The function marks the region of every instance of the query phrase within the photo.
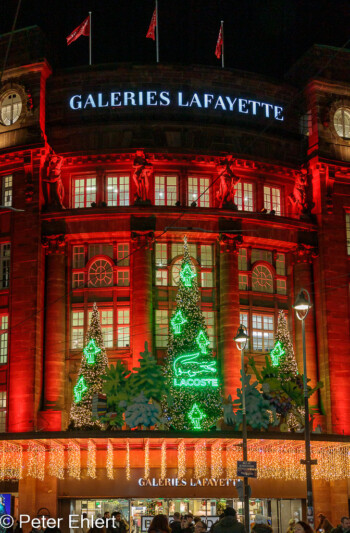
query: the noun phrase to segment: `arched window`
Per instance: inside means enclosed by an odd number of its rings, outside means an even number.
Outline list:
[[[1,122],[6,126],[14,124],[19,118],[22,110],[22,103],[20,95],[15,91],[11,91],[5,95],[1,101],[0,105],[1,109]]]
[[[182,265],[182,258],[178,258],[173,264],[171,270],[171,282],[172,286],[178,286],[181,267]],[[197,273],[195,267],[192,263],[192,269],[194,273]]]
[[[88,275],[88,287],[105,287],[113,285],[113,267],[110,261],[104,258],[96,258],[91,264],[89,268]]]
[[[273,293],[273,278],[272,274],[270,270],[267,266],[263,265],[258,265],[253,268],[252,275],[252,290],[262,292],[269,293]]]

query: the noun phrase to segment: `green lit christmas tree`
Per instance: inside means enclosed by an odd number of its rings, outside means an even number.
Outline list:
[[[184,241],[184,254],[180,271],[178,292],[176,298],[176,308],[170,320],[170,325],[168,349],[165,371],[172,401],[163,400],[163,410],[170,426],[180,430],[202,429],[209,430],[222,415],[221,381],[219,375],[216,361],[209,346],[209,341],[204,317],[199,305],[200,296],[197,282],[195,269],[190,258],[186,237]]]
[[[290,379],[291,375],[295,377],[299,374],[293,346],[290,336],[287,323],[284,312],[280,310],[279,314],[277,328],[275,338],[275,345],[271,353],[271,358],[273,366],[278,366],[280,375],[283,375],[283,379]]]
[[[98,309],[96,303],[94,303],[89,328],[87,332],[85,346],[83,353],[80,367],[76,384],[73,389],[73,401],[70,414],[70,427],[78,429],[84,429],[103,428],[101,421],[94,419],[92,415],[92,400],[94,395],[102,393],[103,383],[102,377],[107,369],[108,362],[104,344]]]

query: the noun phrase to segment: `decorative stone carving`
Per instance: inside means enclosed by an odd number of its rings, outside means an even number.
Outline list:
[[[308,173],[306,169],[303,169],[297,174],[293,192],[288,198],[296,212],[300,216],[308,217],[311,215],[311,211],[315,204],[310,199],[310,189],[308,177]]]
[[[47,155],[42,168],[42,173],[43,191],[45,202],[45,208],[54,208],[64,209],[63,201],[64,197],[64,187],[62,182],[61,173],[63,162],[63,157],[58,155],[51,149]]]
[[[64,254],[65,250],[65,236],[63,235],[51,235],[49,236],[43,236],[42,239],[42,244],[45,249],[46,249],[46,253],[47,255],[52,254]]]
[[[230,156],[225,157],[227,158],[221,160],[217,166],[217,170],[219,179],[219,189],[216,195],[219,202],[219,208],[230,208],[237,209],[234,203],[234,199],[236,192],[235,186],[241,179],[235,175],[233,171],[234,163],[235,160]]]
[[[220,253],[234,253],[238,254],[239,248],[239,246],[243,244],[243,239],[242,235],[222,234],[220,234],[218,240],[220,247]]]
[[[313,259],[314,259],[319,256],[318,250],[317,248],[301,243],[300,242],[294,252],[294,262],[297,263],[312,263]]]
[[[136,186],[136,193],[134,199],[135,204],[145,204],[149,205],[151,202],[148,196],[149,194],[149,181],[153,173],[153,165],[148,161],[146,156],[143,150],[137,150],[133,163],[133,179]]]
[[[137,248],[142,248],[150,250],[153,250],[153,244],[155,239],[154,234],[155,233],[151,231],[147,231],[143,232],[142,231],[138,232],[131,232],[131,239],[134,243],[134,247]]]

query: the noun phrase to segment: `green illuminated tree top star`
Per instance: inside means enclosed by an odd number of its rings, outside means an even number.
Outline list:
[[[175,334],[180,334],[181,332],[182,327],[187,321],[187,320],[183,315],[182,311],[178,310],[172,318],[170,322],[172,327]]]
[[[191,409],[188,414],[188,418],[189,418],[194,429],[201,429],[201,423],[202,419],[206,418],[206,416],[204,412],[198,407],[196,403],[194,403]]]
[[[192,270],[191,266],[187,263],[183,264],[180,272],[180,276],[183,282],[186,287],[191,287],[192,285],[192,279],[196,277],[196,273]]]
[[[207,354],[208,350],[207,346],[208,347],[210,343],[210,342],[207,336],[202,329],[201,329],[196,338],[196,342],[198,345],[202,354]]]
[[[84,376],[81,375],[78,380],[76,385],[73,390],[74,390],[74,396],[76,403],[80,402],[82,399],[83,394],[88,390],[88,388],[85,381]]]
[[[95,364],[96,362],[96,358],[97,354],[101,352],[101,350],[96,344],[94,340],[95,339],[90,339],[89,343],[88,344],[84,349],[84,353],[86,357],[86,360],[88,364]]]

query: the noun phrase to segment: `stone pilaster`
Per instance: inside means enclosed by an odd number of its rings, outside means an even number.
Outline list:
[[[294,286],[294,300],[301,289],[306,289],[310,294],[311,301],[313,305],[308,314],[305,320],[306,353],[307,361],[307,377],[312,381],[308,384],[314,388],[319,378],[317,355],[315,317],[315,305],[313,275],[313,259],[317,257],[317,250],[313,248],[303,245],[299,245],[294,254],[293,274]],[[295,322],[295,352],[299,370],[303,374],[303,357],[302,334],[302,328],[301,323],[296,317]],[[310,405],[318,405],[318,397],[316,392],[310,399]]]
[[[46,430],[62,430],[62,412],[64,405],[65,361],[66,337],[66,283],[65,260],[65,241],[63,235],[55,235],[43,238],[42,243],[46,251],[46,272],[45,295],[45,326],[44,359],[44,413],[41,413],[41,421]]]
[[[133,366],[138,366],[138,360],[140,356],[140,352],[144,352],[144,345],[146,340],[148,343],[148,349],[152,354],[153,344],[153,309],[152,286],[152,251],[154,236],[153,232],[145,231],[147,232],[132,232],[131,238],[133,243],[132,273],[133,296],[131,313],[133,326],[132,333],[132,341]]]
[[[240,323],[240,311],[238,281],[238,245],[241,241],[241,237],[235,237],[231,235],[222,234],[219,239],[220,251],[220,263],[219,268],[220,276],[219,285],[220,289],[219,328],[219,351],[222,368],[224,383],[224,393],[226,398],[230,393],[233,399],[236,394],[236,390],[240,385],[240,371],[241,367],[240,354],[233,339],[235,336]]]

